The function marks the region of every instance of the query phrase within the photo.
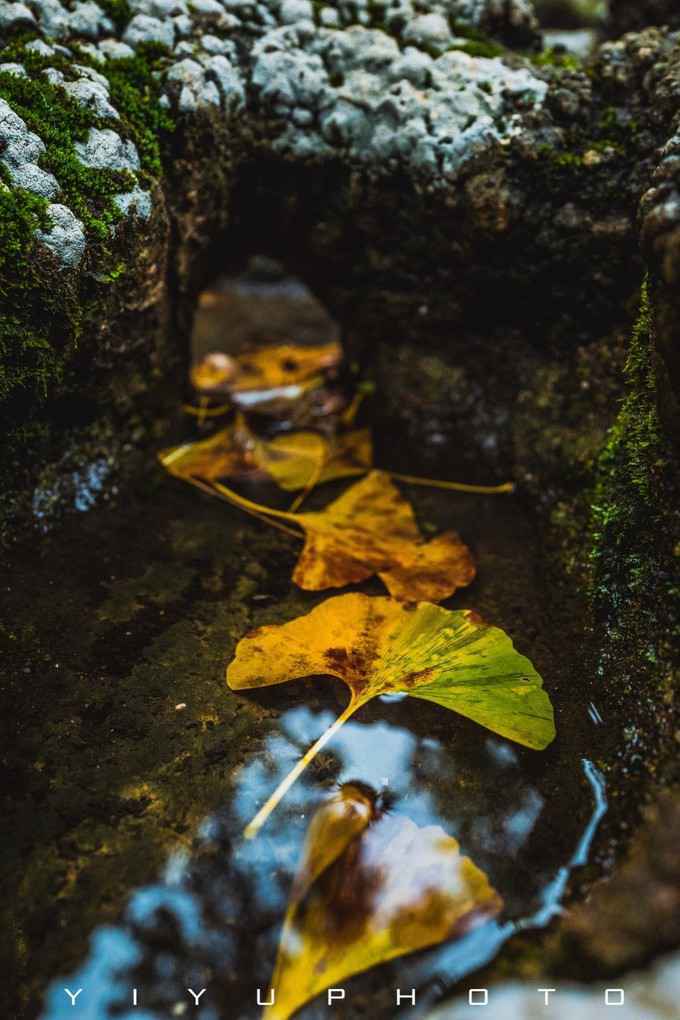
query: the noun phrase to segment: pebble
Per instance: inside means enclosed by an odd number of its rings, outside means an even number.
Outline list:
[[[38,231],[36,235],[39,241],[53,251],[58,257],[62,265],[67,268],[73,268],[78,265],[84,253],[86,241],[83,224],[72,212],[69,208],[61,204],[49,204],[47,212],[52,224],[52,228],[48,231]]]

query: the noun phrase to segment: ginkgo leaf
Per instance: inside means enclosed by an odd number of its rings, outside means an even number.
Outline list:
[[[191,381],[195,389],[205,393],[212,394],[216,392],[225,392],[224,386],[238,373],[238,366],[235,358],[223,352],[215,351],[206,355],[203,359],[192,366],[190,374]]]
[[[377,573],[392,596],[406,600],[426,599],[436,601],[447,598],[458,588],[471,584],[476,570],[470,551],[454,531],[448,531],[427,542],[422,540],[412,507],[384,472],[374,471],[350,487],[322,511],[295,514],[295,522],[305,530],[306,542],[293,574],[294,583],[307,590],[321,590],[360,582]]]
[[[350,842],[365,829],[375,816],[375,798],[356,783],[346,783],[325,800],[315,812],[309,826],[301,860],[291,894],[291,904],[301,901],[313,883],[344,851]]]
[[[274,344],[232,356],[219,352],[212,352],[192,367],[191,380],[196,389],[210,393],[219,392],[232,395],[252,391],[270,391],[306,383],[320,372],[339,364],[343,355],[342,346],[335,341],[320,345],[303,345],[290,343]]]
[[[277,436],[271,440],[257,440],[254,453],[258,465],[269,473],[281,488],[287,491],[294,491],[308,487],[313,480],[315,484],[366,473],[372,466],[372,445],[370,429],[355,429],[330,437],[309,431],[292,432]]]
[[[329,438],[312,431],[284,433],[269,439],[258,436],[249,428],[242,414],[237,414],[233,423],[206,439],[163,450],[159,456],[160,461],[172,474],[183,478],[196,477],[207,481],[253,474],[269,475],[283,490],[293,491],[340,478],[363,474],[370,469],[372,461],[372,443],[369,429],[350,430]]]
[[[178,477],[186,479],[194,477],[209,481],[221,478],[237,477],[257,471],[258,467],[254,458],[252,434],[241,416],[237,415],[233,423],[215,433],[206,439],[180,445],[161,451],[158,459],[170,473]]]
[[[383,581],[391,594],[406,601],[425,599],[437,601],[447,598],[458,588],[469,584],[477,572],[470,552],[455,531],[448,531],[427,542],[420,535],[412,508],[384,472],[374,471],[350,487],[322,511],[299,513],[274,509],[255,502],[214,481],[213,486],[215,492],[248,512],[278,520],[286,520],[304,530],[305,544],[293,574],[294,583],[307,590],[320,590],[359,582],[377,574]],[[169,470],[176,469],[185,453],[182,447],[167,454],[161,460]]]
[[[265,1020],[287,1020],[304,1004],[328,988],[341,985],[344,979],[387,961],[462,935],[500,912],[503,902],[484,874],[470,859],[461,855],[458,842],[438,826],[419,827],[411,820],[401,815],[386,815],[356,833],[356,825],[347,831],[343,848],[335,830],[311,824],[300,873],[307,880],[295,882],[284,924],[272,982],[276,1000],[263,1013]],[[327,866],[309,882],[309,854],[317,861],[328,860]],[[352,806],[352,792],[345,792],[342,801],[334,803],[333,814]]]
[[[542,680],[529,659],[517,652],[507,634],[485,622],[473,611],[451,611],[426,602],[408,606],[388,597],[371,597],[358,593],[330,598],[305,615],[287,623],[263,627],[242,638],[226,674],[227,684],[236,691],[274,685],[309,676],[331,676],[343,680],[351,690],[348,707],[303,756],[246,829],[246,836],[255,835],[270,813],[307,765],[348,718],[373,697],[397,691],[435,703],[460,714],[498,734],[533,749],[544,749],[555,737],[553,712],[549,697],[542,688]]]

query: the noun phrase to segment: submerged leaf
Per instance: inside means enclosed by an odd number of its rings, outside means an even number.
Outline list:
[[[251,391],[267,391],[302,385],[318,375],[322,370],[337,366],[343,358],[342,346],[334,341],[320,345],[307,345],[284,343],[263,347],[232,356],[219,352],[213,352],[193,366],[191,374],[192,383],[198,390],[210,393],[240,394]]]
[[[241,640],[227,672],[227,683],[232,689],[242,690],[274,685],[309,676],[332,676],[343,680],[350,689],[350,702],[342,714],[296,765],[248,827],[246,835],[254,835],[293,782],[338,729],[358,708],[380,694],[400,692],[439,704],[474,721],[500,735],[534,749],[544,749],[555,737],[553,710],[540,676],[527,658],[516,651],[510,638],[501,630],[486,623],[473,611],[450,611],[426,602],[407,607],[388,597],[370,597],[357,593],[330,598],[305,615],[285,624],[262,627]]]
[[[322,991],[388,960],[458,937],[501,911],[502,901],[484,874],[469,858],[461,856],[458,842],[437,826],[420,827],[402,815],[385,816],[369,825],[370,817],[358,815],[364,823],[361,830],[350,813],[358,790],[346,787],[316,814],[310,827],[300,872],[294,886],[284,924],[272,983],[276,1002],[265,1010],[266,1020],[285,1020]],[[342,841],[338,839],[339,826],[326,824],[328,813],[337,824],[344,811],[348,818]],[[325,867],[310,871],[310,860],[326,862]]]
[[[190,377],[193,385],[198,391],[210,394],[218,392],[226,393],[225,384],[238,373],[238,366],[235,358],[223,352],[215,351],[206,355],[203,359],[192,366]]]
[[[183,479],[196,478],[211,481],[221,478],[238,477],[258,471],[253,455],[251,434],[240,415],[234,422],[206,439],[166,449],[159,454],[159,460],[170,473]]]
[[[437,601],[447,598],[458,588],[470,584],[477,572],[470,551],[455,532],[448,531],[427,542],[422,540],[412,507],[384,472],[373,471],[360,481],[354,484],[322,511],[295,514],[295,522],[306,532],[306,541],[292,578],[303,589],[317,590],[357,583],[377,573],[394,597],[411,601],[422,599]]]
[[[340,478],[363,474],[372,467],[372,445],[370,429],[356,429],[339,434],[331,438],[309,431],[294,432],[280,435],[271,440],[256,440],[255,457],[259,466],[270,474],[281,488],[287,491],[293,491],[305,488],[312,482],[319,484]]]
[[[206,439],[163,450],[158,457],[170,473],[182,478],[199,478],[206,481],[257,474],[270,476],[285,491],[301,490],[311,483],[316,484],[364,473],[371,468],[372,446],[370,429],[358,429],[344,432],[331,439],[311,431],[285,433],[270,439],[260,438],[250,428],[240,412],[233,423]]]
[[[326,800],[316,811],[309,826],[302,857],[291,895],[291,903],[300,901],[315,881],[344,851],[350,842],[363,831],[375,816],[374,797],[354,783],[346,783]]]

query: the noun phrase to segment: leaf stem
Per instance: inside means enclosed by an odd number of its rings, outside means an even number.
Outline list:
[[[267,800],[244,830],[244,838],[251,839],[257,835],[269,816],[297,779],[320,751],[341,727],[364,702],[359,698],[352,696],[348,705],[338,718],[331,724],[296,764]]]
[[[486,486],[432,479],[400,474],[395,472],[386,471],[391,478],[409,484],[440,488],[470,493],[485,494],[496,494],[511,493],[515,491],[515,485],[512,481],[493,486]]]
[[[224,415],[232,409],[232,405],[229,403],[210,408],[206,397],[201,397],[199,407],[188,404],[183,404],[181,408],[185,413],[195,416],[199,419],[199,424],[203,423],[204,419],[214,417],[219,417]]]
[[[231,489],[219,482],[212,482],[214,488],[226,497],[229,501],[242,508],[260,516],[265,515],[296,522],[298,516],[290,512],[275,509],[254,502],[240,495]]]
[[[236,506],[255,517],[275,528],[298,539],[303,537],[301,533],[266,516],[265,514],[250,507],[244,506],[237,502],[229,496],[219,491],[218,487],[219,483],[209,484],[194,476],[188,475],[179,476],[196,487],[210,495],[220,498],[231,504]]]
[[[315,465],[313,470],[304,488],[298,494],[289,508],[289,513],[294,513],[298,510],[302,503],[315,487],[319,480],[326,462],[326,458],[320,457]]]

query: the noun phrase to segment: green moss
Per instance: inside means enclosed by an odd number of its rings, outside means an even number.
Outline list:
[[[76,47],[76,62],[93,67],[108,78],[111,100],[121,118],[115,123],[100,118],[47,80],[42,72],[51,66],[72,79],[73,59],[57,54],[47,57],[25,48],[36,33],[26,32],[15,35],[2,52],[4,60],[23,64],[28,77],[0,73],[0,94],[47,147],[39,166],[55,175],[61,189],[56,201],[68,206],[84,225],[90,250],[95,249],[99,283],[107,286],[125,274],[125,267],[115,253],[112,229],[123,217],[113,200],[115,194],[132,189],[137,181],[149,188],[162,175],[162,147],[173,130],[172,120],[159,103],[160,87],[157,73],[167,58],[164,49],[156,45],[142,46],[133,58],[98,64]],[[25,420],[66,381],[70,359],[78,347],[83,296],[75,293],[75,275],[62,272],[59,287],[52,286],[53,262],[35,242],[36,230],[49,230],[48,201],[12,185],[7,170],[0,166],[0,299],[11,314],[0,315],[0,415],[5,435],[3,458],[6,471],[12,448],[23,442]],[[135,143],[140,157],[140,173],[85,167],[77,156],[76,143],[85,141],[92,127],[111,128]],[[131,16],[125,0],[109,0],[103,6],[118,25]],[[87,307],[97,306],[91,283],[84,281],[77,286],[88,287]]]
[[[583,153],[576,152],[557,150],[552,147],[547,145],[542,145],[538,150],[541,157],[551,162],[554,166],[563,168],[583,166]]]
[[[503,55],[506,51],[504,47],[477,30],[466,24],[460,22],[455,19],[449,18],[449,23],[452,34],[466,41],[452,48],[462,50],[472,56],[492,58]]]
[[[679,503],[673,453],[658,416],[655,346],[647,285],[643,289],[639,318],[633,331],[625,370],[626,394],[598,461],[592,508],[591,552],[592,594],[595,606],[605,610],[610,618],[611,633],[625,643],[630,654],[637,647],[640,656],[653,663],[662,658],[657,647],[674,634],[679,635],[680,603],[678,589],[673,586],[673,551],[680,535]]]
[[[100,69],[109,81],[111,101],[119,113],[122,123],[138,149],[142,169],[146,174],[156,177],[161,174],[163,148],[169,144],[174,122],[168,111],[159,104],[161,90],[157,73],[167,60],[167,51],[160,44],[145,44],[139,46],[134,57],[109,62]]]
[[[110,17],[114,24],[119,36],[133,16],[128,0],[98,0],[99,7]]]
[[[557,67],[562,69],[579,71],[583,69],[584,65],[583,60],[573,53],[568,52],[563,49],[548,48],[536,54],[531,54],[530,59],[535,66],[544,67],[548,66],[553,67]]]
[[[639,124],[637,120],[616,107],[608,106],[600,114],[596,128],[597,137],[608,139],[609,143],[623,147],[630,144],[631,140],[634,140],[639,130]]]
[[[502,55],[506,52],[503,47],[489,40],[477,39],[468,39],[463,43],[452,48],[465,52],[471,56],[491,58]]]
[[[599,460],[598,479],[593,506],[594,540],[593,558],[596,563],[601,559],[603,547],[621,549],[631,538],[630,532],[645,522],[645,532],[650,525],[649,515],[657,502],[658,470],[664,463],[668,453],[659,422],[656,404],[656,379],[651,353],[652,329],[647,286],[642,291],[640,316],[634,328],[625,370],[627,393]]]
[[[45,397],[52,382],[62,380],[64,372],[64,360],[58,351],[53,348],[46,334],[29,329],[17,316],[8,316],[0,319],[0,401],[8,398],[14,389],[18,388]]]
[[[10,290],[20,281],[12,280],[12,270],[16,269],[18,260],[34,245],[35,230],[48,228],[48,219],[46,212],[48,202],[43,198],[22,190],[10,189],[8,170],[0,163],[0,297],[7,298]],[[8,275],[2,275],[4,270]]]

